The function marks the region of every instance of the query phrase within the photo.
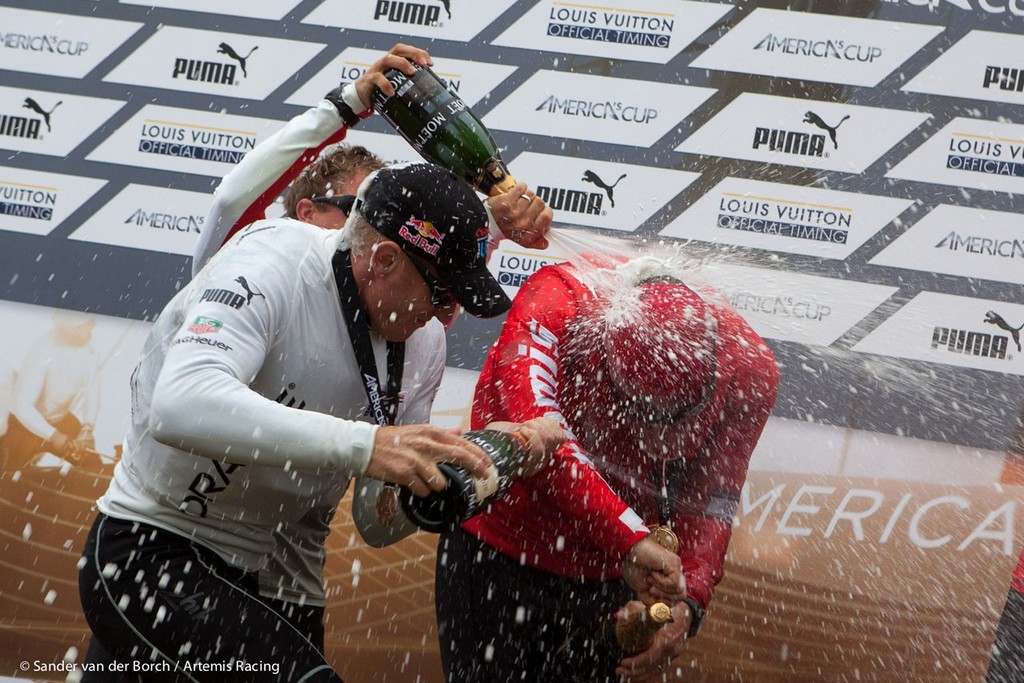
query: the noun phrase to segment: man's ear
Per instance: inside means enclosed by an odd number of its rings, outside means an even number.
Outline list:
[[[295,208],[296,218],[302,222],[313,223],[312,217],[316,214],[319,209],[314,202],[307,198],[301,198],[296,204]]]
[[[373,252],[370,261],[370,271],[375,278],[383,278],[395,272],[400,268],[403,257],[401,248],[394,242],[386,240],[378,243],[373,246]]]

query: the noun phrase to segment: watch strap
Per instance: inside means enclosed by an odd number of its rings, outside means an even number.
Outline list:
[[[692,617],[689,629],[687,634],[687,638],[692,638],[696,636],[700,629],[706,615],[706,609],[689,596],[685,596],[684,601],[690,609]]]
[[[345,101],[342,95],[342,88],[338,87],[330,91],[324,98],[335,106],[346,125],[351,127],[355,125],[359,122],[360,118]]]

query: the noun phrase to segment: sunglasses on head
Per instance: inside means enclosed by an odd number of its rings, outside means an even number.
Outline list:
[[[342,210],[347,215],[350,213],[356,201],[355,195],[338,195],[336,196],[315,196],[310,198],[311,202],[323,204],[330,204],[335,206]]]
[[[427,266],[417,258],[407,253],[409,260],[427,285],[430,292],[430,296],[431,304],[436,308],[447,308],[454,307],[457,302],[450,289],[428,270]]]

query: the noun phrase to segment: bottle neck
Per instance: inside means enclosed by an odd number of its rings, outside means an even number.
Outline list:
[[[672,621],[671,609],[664,603],[655,603],[643,611],[616,623],[615,633],[617,642],[626,654],[634,654],[648,648],[658,630],[668,623]]]
[[[517,182],[515,178],[510,175],[506,175],[501,180],[493,184],[490,189],[488,194],[491,196],[496,196],[510,192],[513,189]]]

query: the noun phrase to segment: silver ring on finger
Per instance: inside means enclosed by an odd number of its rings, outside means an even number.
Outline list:
[[[527,194],[523,194],[517,199],[524,200],[529,204],[532,202],[532,198],[526,195]]]

